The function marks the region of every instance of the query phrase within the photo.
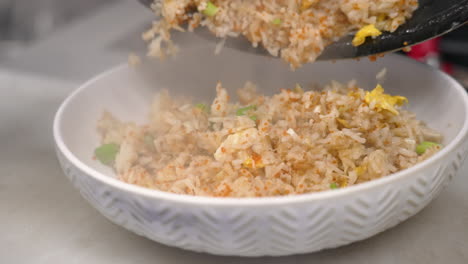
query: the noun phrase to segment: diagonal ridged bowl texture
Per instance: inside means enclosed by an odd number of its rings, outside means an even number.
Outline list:
[[[340,246],[367,238],[396,225],[420,211],[437,195],[456,173],[467,155],[468,109],[467,94],[459,84],[448,76],[425,65],[394,55],[386,57],[375,62],[363,61],[322,62],[306,66],[295,72],[288,71],[287,66],[277,60],[255,57],[225,48],[220,56],[213,56],[211,48],[195,48],[182,51],[178,59],[164,62],[148,62],[136,68],[120,66],[96,77],[80,87],[66,99],[57,112],[54,123],[54,134],[58,158],[65,174],[86,200],[111,221],[145,237],[164,244],[195,251],[223,255],[250,256],[277,256],[311,252]],[[147,116],[152,95],[164,87],[174,93],[209,99],[213,98],[215,84],[219,79],[232,92],[248,79],[259,84],[263,93],[271,94],[283,87],[291,87],[296,83],[325,83],[331,80],[347,81],[355,78],[362,87],[370,89],[376,85],[375,75],[385,66],[388,72],[384,86],[389,93],[407,96],[410,102],[408,107],[431,126],[444,134],[444,148],[433,157],[411,168],[381,179],[343,189],[295,196],[267,198],[249,198],[243,199],[195,197],[161,192],[130,185],[118,180],[113,172],[92,159],[94,149],[100,142],[95,128],[96,122],[103,110],[109,110],[122,119],[143,123]]]

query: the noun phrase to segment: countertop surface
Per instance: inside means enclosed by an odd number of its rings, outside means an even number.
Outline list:
[[[6,63],[0,63],[0,229],[0,263],[84,263],[88,264],[151,263],[301,263],[344,263],[348,264],[383,263],[445,263],[456,264],[468,263],[468,161],[464,164],[454,181],[427,207],[417,215],[396,227],[369,239],[343,247],[310,254],[287,257],[267,258],[248,258],[222,257],[190,252],[168,247],[138,236],[111,223],[90,206],[71,185],[63,174],[56,159],[53,145],[52,128],[53,117],[60,103],[78,84],[93,74],[125,59],[125,54],[112,51],[104,54],[89,43],[74,52],[64,47],[51,47],[52,43],[58,43],[83,30],[83,25],[74,25],[74,29],[56,36],[54,41],[44,42],[25,51],[24,55]],[[119,12],[138,12],[134,5],[122,1],[103,14],[91,17],[86,21],[87,25],[116,22]],[[108,32],[107,47],[119,47],[119,37]],[[144,17],[133,27],[128,26],[128,32],[135,32],[150,16]],[[93,58],[80,56],[79,51],[98,56]],[[57,55],[48,61],[42,59],[54,54],[54,48]]]

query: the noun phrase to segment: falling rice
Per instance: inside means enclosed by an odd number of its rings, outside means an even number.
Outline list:
[[[238,0],[154,0],[153,9],[160,19],[153,24],[152,28],[143,34],[143,39],[149,42],[149,56],[162,57],[174,54],[177,50],[171,39],[171,30],[186,31],[191,31],[200,26],[205,27],[217,37],[222,38],[243,36],[249,40],[253,47],[261,46],[274,56],[278,56],[289,63],[292,68],[297,68],[306,63],[315,61],[326,46],[336,41],[347,34],[357,31],[355,45],[362,45],[366,37],[376,37],[383,31],[393,32],[411,16],[418,6],[418,0],[271,0],[267,1],[259,0],[242,1]]]

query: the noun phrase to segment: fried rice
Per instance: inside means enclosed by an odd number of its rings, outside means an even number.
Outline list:
[[[171,39],[171,30],[186,31],[191,31],[200,26],[208,28],[213,34],[220,38],[244,36],[251,42],[254,47],[261,45],[272,55],[280,57],[290,64],[292,68],[299,68],[302,64],[315,61],[327,45],[352,32],[365,28],[367,29],[358,36],[361,40],[355,41],[356,45],[362,44],[366,36],[378,36],[380,31],[394,31],[409,18],[418,6],[418,0],[268,0],[154,0],[153,9],[162,18],[154,23],[151,29],[143,34],[143,39],[149,41],[149,55],[159,57],[174,54],[177,50]]]
[[[412,113],[402,108],[407,98],[385,94],[380,84],[370,92],[359,88],[354,80],[346,84],[333,82],[319,90],[305,89],[299,85],[291,89],[283,89],[271,96],[259,94],[255,85],[249,82],[237,92],[238,102],[232,102],[225,88],[219,82],[216,88],[216,96],[210,105],[178,97],[173,97],[166,91],[159,93],[152,104],[148,123],[144,125],[120,121],[106,111],[97,123],[103,146],[115,146],[115,158],[107,161],[122,181],[157,190],[188,195],[224,197],[257,197],[302,194],[346,187],[380,178],[410,167],[430,157],[440,149],[442,137],[439,133],[429,128]],[[421,152],[421,145],[429,142],[428,148]]]

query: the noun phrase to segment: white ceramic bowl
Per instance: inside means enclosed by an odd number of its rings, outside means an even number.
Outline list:
[[[468,108],[467,94],[459,84],[447,75],[421,64],[396,56],[389,56],[374,63],[363,61],[349,61],[308,65],[296,72],[290,72],[287,67],[277,60],[246,55],[235,51],[226,50],[219,56],[212,56],[212,50],[202,48],[184,51],[183,58],[133,69],[126,66],[121,66],[99,76],[83,85],[67,98],[58,111],[54,124],[54,133],[58,157],[66,175],[86,199],[100,212],[113,222],[150,239],[168,245],[196,251],[222,255],[253,256],[271,255],[276,256],[311,252],[339,246],[367,238],[394,226],[415,214],[430,202],[456,173],[467,154]],[[410,102],[409,108],[430,125],[444,134],[444,148],[430,159],[411,168],[384,178],[343,189],[295,196],[267,198],[247,198],[243,199],[194,197],[151,190],[127,184],[116,179],[113,172],[92,159],[94,148],[100,143],[95,128],[97,119],[105,108],[122,119],[144,122],[152,95],[161,88],[198,97],[212,98],[216,80],[222,80],[231,91],[241,86],[245,80],[252,80],[264,88],[263,92],[272,93],[281,87],[291,87],[294,83],[320,80],[321,84],[333,79],[345,81],[355,77],[364,88],[372,88],[376,85],[375,75],[385,66],[389,72],[384,86],[389,93],[407,96]]]

